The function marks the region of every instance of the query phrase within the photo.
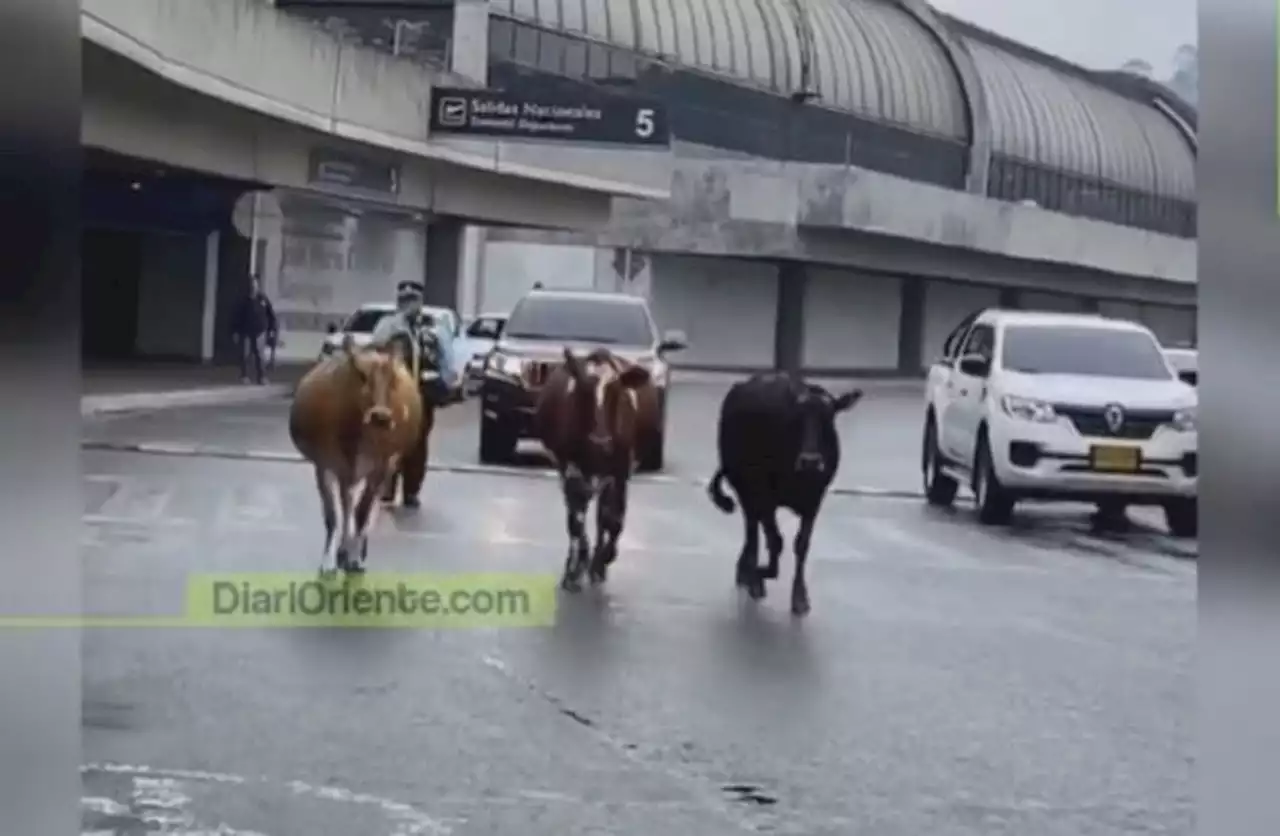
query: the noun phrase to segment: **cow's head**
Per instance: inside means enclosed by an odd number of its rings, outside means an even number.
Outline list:
[[[795,466],[800,472],[828,473],[838,465],[831,457],[838,456],[838,439],[835,428],[835,419],[838,414],[853,407],[863,396],[863,391],[857,388],[836,397],[822,387],[814,384],[806,384],[801,390],[797,398],[797,416],[800,426],[800,444]]]
[[[636,391],[650,384],[651,378],[647,369],[633,364],[617,363],[607,351],[599,350],[582,359],[575,357],[569,349],[564,349],[564,366],[571,380],[568,396],[573,409],[577,431],[583,434],[591,453],[602,458],[612,457],[622,444],[629,447],[634,438],[635,424],[640,404]]]
[[[398,349],[392,348],[388,352],[373,350],[362,350],[356,347],[349,333],[342,343],[342,362],[347,364],[359,386],[358,401],[364,426],[381,429],[391,428],[393,421],[392,400],[397,381]]]

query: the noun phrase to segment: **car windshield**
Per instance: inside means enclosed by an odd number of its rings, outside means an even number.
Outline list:
[[[1150,335],[1139,331],[1081,326],[1008,326],[1004,331],[1001,364],[1005,370],[1031,374],[1057,374],[1155,380],[1171,380],[1172,375],[1158,344]]]
[[[511,338],[593,343],[607,345],[648,346],[655,340],[652,326],[643,306],[604,299],[529,296],[519,302],[508,318],[504,335]]]
[[[388,315],[390,310],[372,309],[361,309],[351,316],[344,328],[346,332],[358,334],[371,333],[382,318]]]
[[[503,324],[502,320],[495,318],[482,318],[477,320],[468,327],[467,332],[468,337],[479,339],[497,339],[500,335],[502,330]]]

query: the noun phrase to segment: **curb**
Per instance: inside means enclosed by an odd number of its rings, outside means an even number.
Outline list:
[[[81,397],[81,417],[135,411],[145,411],[208,405],[226,405],[276,399],[288,396],[292,390],[291,386],[280,384],[263,386],[252,386],[242,385],[110,395],[89,395]]]

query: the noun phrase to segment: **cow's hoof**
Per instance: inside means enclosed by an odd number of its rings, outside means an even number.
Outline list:
[[[607,579],[608,569],[606,564],[592,567],[589,573],[590,582],[594,585],[599,585],[604,583]]]
[[[318,576],[321,581],[326,581],[335,577],[337,573],[337,569],[332,567],[321,566],[318,571]]]
[[[801,617],[809,614],[811,607],[807,597],[800,599],[793,599],[791,606],[791,611],[794,616]]]
[[[572,593],[580,592],[581,588],[581,584],[579,578],[568,576],[563,577],[560,585],[562,590]]]
[[[752,600],[763,600],[766,596],[766,587],[764,577],[756,576],[749,579],[746,586],[749,595]]]
[[[357,562],[353,561],[344,567],[344,572],[348,575],[363,575],[366,571],[365,565],[361,562]]]

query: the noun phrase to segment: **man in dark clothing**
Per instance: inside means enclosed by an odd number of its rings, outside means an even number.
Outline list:
[[[270,301],[262,291],[258,277],[253,275],[249,292],[238,305],[233,316],[232,327],[233,338],[239,345],[242,382],[249,383],[249,363],[252,359],[256,384],[266,383],[263,368],[262,349],[264,336],[267,341],[274,341],[278,332],[276,315]]]

